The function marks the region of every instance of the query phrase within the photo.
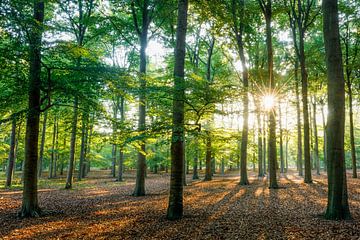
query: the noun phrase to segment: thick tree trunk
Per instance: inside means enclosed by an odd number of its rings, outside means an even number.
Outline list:
[[[9,154],[7,167],[6,172],[6,180],[5,187],[11,187],[13,173],[14,169],[15,161],[15,154],[16,136],[16,122],[17,120],[15,115],[13,115],[12,122],[11,132],[10,143],[10,149]]]
[[[184,147],[183,143],[184,141],[184,113],[185,83],[184,79],[185,51],[185,44],[187,25],[187,20],[188,0],[178,0],[178,15],[176,39],[175,57],[174,76],[174,90],[173,113],[173,126],[171,149],[171,175],[170,188],[169,203],[167,211],[167,218],[171,220],[180,219],[183,215],[183,177],[184,154],[183,155]]]
[[[269,113],[269,125],[268,146],[268,150],[269,172],[269,188],[274,189],[278,188],[276,173],[277,154],[276,143],[276,116],[275,118],[276,113],[273,107]],[[266,4],[264,0],[259,0],[266,22],[266,40],[267,50],[268,68],[269,82],[269,86],[271,93],[274,93],[275,86],[275,82],[273,70],[273,55],[272,38],[272,34],[271,23],[272,13],[271,0],[266,0]]]
[[[323,10],[323,27],[325,47],[328,85],[328,109],[327,132],[327,146],[328,168],[328,200],[327,209],[325,215],[326,219],[347,219],[351,218],[348,202],[346,179],[344,144],[345,112],[345,84],[343,71],[342,56],[340,41],[338,11],[338,4],[337,0],[323,0],[322,4]]]
[[[132,196],[145,196],[145,188],[146,164],[146,148],[145,141],[146,119],[146,75],[147,61],[146,50],[148,42],[148,29],[150,21],[149,10],[149,0],[144,0],[142,8],[142,23],[141,33],[139,34],[140,46],[140,83],[139,106],[139,111],[138,130],[140,134],[142,134],[143,138],[140,142],[140,149],[141,149],[138,153],[137,165],[136,180],[135,188]]]
[[[37,177],[38,173],[38,144],[39,128],[40,106],[41,67],[41,53],[42,37],[44,14],[44,1],[34,0],[34,17],[30,37],[30,75],[28,93],[28,112],[26,124],[25,149],[24,180],[23,195],[21,211],[19,213],[19,217],[33,217],[41,215],[41,211],[38,205],[37,185],[38,179]]]
[[[44,114],[43,120],[42,133],[40,147],[39,165],[38,172],[38,177],[40,178],[42,174],[43,168],[43,158],[44,154],[45,140],[46,135],[47,121],[47,111],[45,111]]]
[[[75,157],[76,137],[77,124],[78,116],[78,98],[79,97],[75,96],[73,110],[73,116],[71,130],[70,150],[69,162],[68,169],[67,178],[66,182],[65,189],[71,189],[72,187],[73,178],[74,166]]]
[[[310,127],[309,120],[308,97],[308,77],[306,69],[304,43],[304,31],[300,26],[299,32],[300,30],[299,43],[299,53],[300,53],[299,57],[301,72],[302,94],[303,111],[304,131],[304,155],[305,171],[304,182],[307,183],[312,183],[311,169],[310,152]]]

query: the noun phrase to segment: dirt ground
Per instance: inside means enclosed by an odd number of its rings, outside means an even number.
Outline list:
[[[276,190],[269,190],[265,179],[258,179],[254,173],[249,173],[250,179],[250,186],[238,186],[239,177],[235,171],[224,176],[217,175],[212,182],[192,181],[188,175],[188,185],[185,189],[184,204],[184,219],[177,221],[168,221],[165,217],[168,198],[169,178],[167,174],[154,175],[150,173],[146,181],[147,197],[131,197],[134,186],[134,175],[126,175],[126,181],[122,183],[116,182],[110,178],[108,172],[96,172],[80,183],[74,182],[74,190],[63,190],[61,185],[50,185],[39,190],[39,200],[41,208],[46,211],[47,215],[33,219],[17,219],[16,214],[21,204],[21,190],[0,190],[0,239],[7,239],[247,239],[360,239],[360,179],[353,179],[348,175],[349,201],[353,219],[349,221],[331,221],[325,220],[319,215],[325,211],[327,196],[326,174],[318,176],[313,175],[314,183],[309,185],[302,183],[302,179],[293,172],[280,177],[280,185],[284,188]]]

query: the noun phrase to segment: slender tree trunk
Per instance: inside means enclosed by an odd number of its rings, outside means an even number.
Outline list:
[[[119,161],[118,174],[117,181],[123,181],[123,175],[124,169],[123,171],[124,155],[124,146],[121,146],[119,150]],[[125,101],[124,97],[121,96],[120,99],[120,119],[123,124],[125,120]]]
[[[353,169],[352,176],[353,178],[357,178],[357,168],[356,157],[355,140],[353,114],[353,102],[352,104],[353,98],[352,89],[351,85],[350,78],[348,75],[347,77],[348,94],[349,98],[349,115],[350,133],[350,141],[351,149],[352,167],[352,171]]]
[[[260,106],[258,106],[257,109],[257,114],[256,112],[257,117],[258,131],[258,144],[257,148],[258,152],[258,177],[264,177],[263,162],[263,138],[262,134],[263,134],[261,125]]]
[[[298,77],[298,62],[299,61],[295,60],[295,75],[296,95],[296,99],[297,119],[297,159],[299,174],[299,176],[303,176],[303,162],[302,157],[303,159],[302,148],[302,126],[301,117],[300,98],[299,90]]]
[[[320,159],[319,161],[318,139],[317,127],[316,114],[317,109],[316,100],[317,102],[316,96],[314,96],[313,109],[313,123],[314,141],[314,160],[316,164],[316,167],[317,175],[320,175]]]
[[[327,209],[325,214],[325,218],[330,219],[347,219],[351,218],[348,202],[346,179],[344,144],[345,112],[345,83],[343,71],[342,56],[340,41],[338,11],[338,4],[337,0],[323,0],[322,4],[323,10],[323,27],[325,47],[328,85],[328,109],[327,132],[327,146],[328,168],[328,200]]]
[[[211,181],[212,179],[212,154],[211,147],[212,149],[211,142],[211,133],[207,131],[206,134],[206,157],[205,159],[206,163],[205,168],[206,166],[205,172],[205,176],[204,181]]]
[[[6,172],[6,180],[5,187],[11,187],[13,173],[14,169],[15,161],[15,154],[16,136],[16,120],[17,120],[15,115],[13,115],[12,122],[11,132],[10,143],[10,149],[9,154],[7,167]]]
[[[267,137],[266,128],[267,128],[266,123],[266,117],[264,114],[263,119],[263,164],[264,174],[268,173],[267,172],[267,140],[266,142]]]
[[[281,106],[279,102],[279,128],[280,132],[279,137],[280,143],[279,141],[280,149],[280,172],[283,173],[285,172],[284,154],[283,147],[283,134],[282,123],[282,119]]]
[[[47,111],[45,111],[44,114],[43,121],[42,132],[40,148],[39,164],[38,173],[38,177],[40,178],[42,174],[43,166],[43,159],[45,143],[46,132],[47,124]]]
[[[116,124],[118,112],[119,102],[119,97],[116,96],[116,99],[114,100],[113,107],[113,124],[112,128],[113,131],[112,135],[113,139],[112,150],[112,161],[111,174],[114,179],[116,176],[116,168],[117,150],[117,146],[115,142],[116,140]]]
[[[57,120],[56,125],[56,135],[55,148],[55,152],[56,150],[54,157],[54,164],[53,173],[53,177],[57,177],[57,168],[59,156],[58,146],[59,144],[58,145],[59,135],[59,124]]]
[[[86,150],[86,140],[87,122],[87,113],[84,112],[82,115],[82,125],[81,142],[80,155],[78,173],[78,178],[77,176],[78,181],[82,181],[81,180],[84,175],[84,169]]]
[[[322,117],[323,131],[323,139],[324,137],[323,146],[323,152],[324,158],[323,157],[324,168],[325,173],[327,170],[327,151],[326,147],[327,149],[326,137],[327,139],[326,134],[326,126],[324,110],[324,105],[322,105],[321,108]]]
[[[176,39],[175,57],[174,76],[174,90],[173,113],[173,126],[171,149],[171,175],[170,188],[169,203],[167,211],[167,218],[171,220],[180,219],[183,215],[183,175],[184,153],[183,155],[184,147],[184,113],[185,83],[184,79],[185,51],[185,45],[187,25],[187,20],[188,0],[178,0],[178,15]]]
[[[75,157],[76,137],[77,124],[78,116],[78,98],[79,97],[75,96],[73,110],[73,116],[71,130],[70,152],[67,178],[65,188],[66,189],[71,189],[72,187],[73,179],[74,165]]]
[[[91,157],[90,153],[91,155],[91,147],[93,134],[94,122],[94,117],[95,119],[94,113],[90,121],[90,126],[88,138],[87,149],[87,153],[86,160],[87,158],[86,174],[88,174],[90,172],[91,168],[91,161],[89,157],[89,154]]]
[[[30,66],[28,96],[28,114],[26,124],[25,149],[24,180],[22,206],[19,215],[21,217],[35,217],[40,215],[41,211],[38,204],[37,186],[38,178],[37,179],[38,171],[38,144],[39,128],[40,106],[41,67],[41,51],[44,14],[44,1],[34,0],[34,14],[32,27],[30,35]]]
[[[50,162],[49,169],[49,178],[53,178],[53,172],[55,157],[55,147],[57,131],[56,125],[57,127],[57,120],[55,115],[54,120],[53,128],[52,149]]]
[[[183,159],[183,186],[187,186],[186,177],[186,170],[187,166],[186,161],[187,163],[186,158],[186,143],[185,130],[184,133],[183,148],[183,156],[184,154]]]
[[[193,169],[193,180],[199,179],[198,172],[198,164],[199,156],[198,137],[196,133],[195,138],[195,153]]]

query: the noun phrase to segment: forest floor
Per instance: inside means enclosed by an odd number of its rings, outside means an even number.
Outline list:
[[[134,175],[126,175],[126,181],[120,183],[109,177],[109,172],[101,171],[91,174],[80,183],[75,181],[73,190],[63,190],[63,179],[43,181],[40,185],[39,200],[42,209],[48,211],[47,215],[33,219],[17,219],[16,214],[21,205],[21,193],[20,189],[0,190],[0,239],[247,239],[360,239],[360,179],[353,179],[348,175],[349,201],[353,219],[348,221],[325,221],[321,216],[326,207],[327,195],[326,176],[323,172],[320,176],[313,175],[314,180],[313,184],[304,184],[302,179],[293,172],[280,176],[280,184],[283,188],[275,190],[269,190],[265,179],[258,179],[254,173],[249,172],[250,186],[238,186],[239,177],[237,172],[232,172],[222,176],[216,175],[212,181],[206,182],[199,180],[193,182],[188,174],[188,184],[184,192],[184,219],[177,221],[168,221],[165,217],[168,198],[169,174],[150,174],[146,180],[147,197],[131,197],[134,186]]]

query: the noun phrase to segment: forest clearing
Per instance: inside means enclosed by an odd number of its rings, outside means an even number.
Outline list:
[[[148,174],[147,196],[138,198],[131,196],[134,185],[134,174],[125,174],[126,182],[119,183],[109,176],[109,171],[98,171],[93,173],[77,187],[71,191],[66,191],[58,187],[64,184],[64,179],[43,182],[39,194],[39,202],[49,213],[40,218],[18,220],[16,215],[21,203],[21,191],[0,191],[0,236],[4,239],[188,239],[342,239],[360,239],[360,183],[358,179],[349,179],[348,185],[351,210],[354,220],[340,222],[325,220],[320,216],[326,210],[326,176],[323,174],[319,176],[314,175],[314,183],[309,185],[302,183],[302,179],[293,171],[280,177],[279,185],[283,188],[269,191],[265,179],[258,179],[255,172],[249,172],[250,185],[243,187],[238,184],[239,179],[237,170],[230,172],[223,176],[217,174],[211,183],[199,180],[193,181],[188,174],[188,184],[185,188],[184,194],[185,214],[182,220],[174,222],[167,221],[165,215],[166,211],[169,183],[169,175],[165,173],[155,174]]]

